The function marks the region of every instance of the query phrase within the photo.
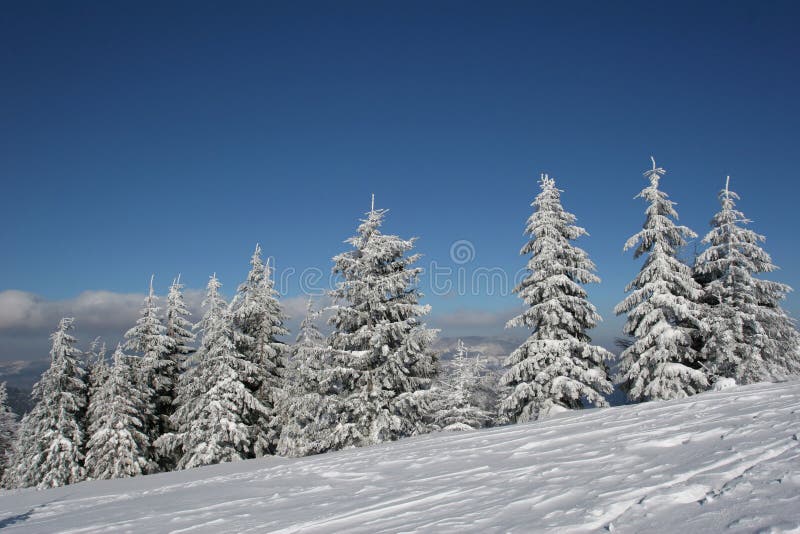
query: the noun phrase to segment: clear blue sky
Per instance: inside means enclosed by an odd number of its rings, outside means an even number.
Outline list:
[[[430,261],[450,266],[450,245],[461,238],[473,242],[477,256],[467,267],[521,268],[522,229],[542,170],[556,177],[565,205],[592,234],[580,242],[598,265],[603,284],[590,288],[590,295],[612,325],[611,308],[640,266],[621,246],[642,225],[644,204],[632,197],[642,188],[651,153],[668,171],[662,186],[677,203],[682,222],[703,235],[717,206],[716,194],[728,173],[754,228],[768,237],[766,248],[783,269],[774,278],[800,287],[796,216],[800,62],[797,2],[235,2],[8,2],[0,14],[0,173],[2,180],[0,289],[24,290],[49,299],[68,299],[87,289],[140,292],[154,271],[161,291],[178,271],[190,287],[202,287],[211,272],[217,272],[229,291],[244,277],[251,248],[259,241],[281,267],[330,269],[330,257],[341,251],[375,192],[378,206],[390,209],[385,231],[419,237],[418,250]],[[428,297],[438,313],[465,309],[495,311],[518,305],[515,296]],[[792,296],[787,305],[796,317],[799,301]]]

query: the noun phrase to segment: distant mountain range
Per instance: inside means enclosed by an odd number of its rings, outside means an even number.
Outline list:
[[[32,361],[16,360],[17,361],[0,362],[0,382],[6,382],[8,393],[8,402],[11,409],[18,415],[22,415],[31,409],[33,404],[30,396],[33,385],[39,380],[42,374],[49,366],[49,360],[36,360]]]
[[[441,337],[436,340],[433,348],[439,353],[441,361],[449,361],[454,355],[459,338],[468,347],[470,357],[479,356],[485,360],[489,370],[496,372],[502,369],[505,358],[524,341],[524,336],[517,339],[512,337],[467,336],[463,337]],[[32,388],[50,364],[48,359],[30,361],[20,360],[4,362],[0,362],[0,382],[6,381],[9,393],[9,403],[17,414],[26,413],[31,408],[30,393]],[[624,397],[617,390],[610,399],[613,405],[624,404]]]
[[[489,369],[497,369],[501,368],[506,357],[521,344],[523,338],[518,339],[481,336],[466,336],[464,337],[446,337],[438,338],[433,348],[438,351],[442,360],[446,361],[451,359],[455,354],[457,344],[459,339],[464,343],[468,350],[468,355],[471,357],[479,356],[485,360]]]
[[[470,357],[479,356],[485,360],[489,371],[499,377],[504,371],[504,359],[521,345],[525,338],[477,336],[467,336],[465,337],[441,337],[435,342],[434,347],[439,353],[441,359],[445,364],[454,357],[457,344],[459,339],[466,345]],[[627,404],[626,394],[616,386],[612,394],[604,395],[607,401],[613,406],[617,406]],[[612,376],[616,373],[617,362],[612,360],[609,364],[609,369]]]
[[[50,362],[48,359],[28,361],[21,360],[5,362],[0,362],[0,382],[5,381],[9,386],[29,391],[40,378],[42,374],[49,366]]]

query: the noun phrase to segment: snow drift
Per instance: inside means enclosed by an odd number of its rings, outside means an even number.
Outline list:
[[[691,398],[564,414],[544,421],[473,432],[429,435],[393,443],[299,459],[272,457],[123,480],[87,482],[46,491],[24,490],[0,493],[0,529],[25,532],[295,532],[581,532],[604,531],[637,532],[800,531],[800,381],[778,384],[760,384],[705,393]]]

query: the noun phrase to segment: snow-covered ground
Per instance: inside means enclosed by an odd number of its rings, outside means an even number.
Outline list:
[[[437,434],[379,446],[299,459],[269,458],[125,480],[90,482],[53,490],[0,493],[0,528],[24,532],[342,532],[567,532],[600,531],[637,532],[800,532],[800,381],[778,384],[763,384],[707,393],[682,401],[660,402],[565,414],[547,421],[459,434]]]

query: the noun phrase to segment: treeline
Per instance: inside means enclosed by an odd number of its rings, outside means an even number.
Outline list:
[[[628,335],[616,378],[609,375],[613,354],[593,343],[587,333],[600,319],[583,286],[600,281],[587,253],[572,243],[587,233],[561,205],[561,192],[553,179],[543,174],[525,232],[531,237],[520,252],[528,258],[528,274],[515,290],[527,307],[506,326],[528,328],[532,335],[510,355],[498,382],[460,341],[454,358],[444,369],[431,347],[437,333],[422,322],[431,309],[420,303],[418,255],[413,252],[414,241],[379,231],[386,211],[372,208],[348,242],[352,248],[332,258],[338,284],[330,293],[330,335],[324,337],[317,325],[320,313],[310,303],[294,345],[285,344],[286,321],[270,271],[256,247],[248,276],[229,303],[223,298],[217,276],[210,277],[203,306],[204,315],[195,326],[190,322],[179,278],[170,287],[163,314],[151,284],[139,319],[108,361],[104,348],[96,344],[86,353],[76,349],[72,319],[64,318],[52,336],[51,365],[34,388],[35,407],[17,424],[5,402],[5,388],[0,386],[0,450],[4,457],[4,487],[55,487],[88,479],[119,478],[271,455],[301,456],[373,444],[439,430],[463,430],[538,419],[559,411],[605,405],[616,381],[633,401],[680,398],[723,384],[782,379],[800,372],[800,338],[792,320],[779,305],[790,287],[757,277],[776,268],[761,247],[764,237],[747,228],[748,221],[735,205],[738,196],[726,186],[720,194],[721,207],[703,241],[706,247],[689,266],[678,257],[693,231],[677,224],[674,203],[658,188],[665,171],[654,163],[644,174],[650,184],[637,195],[647,203],[644,227],[624,244],[645,262],[615,312],[628,315],[623,332]]]

